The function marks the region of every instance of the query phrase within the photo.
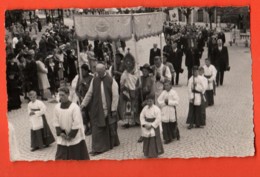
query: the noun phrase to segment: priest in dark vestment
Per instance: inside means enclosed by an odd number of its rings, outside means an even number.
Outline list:
[[[92,150],[91,155],[97,155],[107,151],[120,144],[117,132],[117,111],[119,94],[118,93],[118,86],[115,80],[110,76],[106,72],[105,65],[101,64],[97,64],[96,68],[97,74],[92,80],[88,91],[86,95],[81,104],[81,109],[89,105],[90,107],[90,116],[92,127]]]
[[[63,87],[59,89],[60,104],[59,102],[55,107],[53,117],[54,124],[53,124],[56,130],[57,137],[56,139],[57,145],[57,149],[55,159],[58,160],[89,160],[88,152],[85,140],[84,127],[81,112],[79,106],[75,103],[69,102],[69,88]]]
[[[15,55],[11,53],[7,57],[8,59],[6,72],[7,82],[8,103],[8,111],[9,111],[21,108],[20,91],[19,85],[20,75],[19,67],[15,61]]]

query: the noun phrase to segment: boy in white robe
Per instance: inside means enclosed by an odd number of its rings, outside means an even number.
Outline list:
[[[48,147],[49,145],[55,141],[53,136],[46,119],[45,117],[46,107],[42,101],[36,99],[37,95],[35,91],[30,91],[29,94],[30,101],[28,105],[28,113],[31,126],[31,151],[34,151],[40,148]]]
[[[59,89],[60,104],[59,102],[55,107],[53,116],[54,126],[56,130],[57,138],[56,140],[57,144],[57,149],[55,157],[56,160],[89,160],[88,152],[85,140],[84,128],[82,116],[80,108],[76,103],[72,103],[69,99],[69,88],[63,87]]]
[[[147,104],[143,109],[140,115],[140,120],[142,133],[143,139],[144,137],[143,144],[143,148],[144,156],[150,158],[155,158],[164,153],[164,151],[160,135],[161,119],[161,113],[160,108],[155,105],[154,104],[154,97],[152,96],[147,96],[146,101],[147,99]]]
[[[193,69],[193,76],[191,76],[188,82],[188,86],[189,100],[189,110],[187,119],[186,123],[189,124],[188,129],[192,129],[194,126],[195,123],[196,127],[197,128],[201,128],[199,127],[203,124],[202,119],[202,110],[203,92],[205,91],[204,84],[201,78],[199,75],[197,66],[194,66]]]
[[[170,70],[169,67],[163,64],[160,56],[156,56],[154,59],[154,65],[152,69],[153,69],[156,82],[155,83],[155,103],[157,106],[159,105],[157,101],[157,100],[159,96],[163,90],[164,84],[167,81],[171,81],[172,79],[172,75]]]
[[[204,70],[204,75],[207,79],[208,83],[208,85],[206,89],[206,92],[205,93],[208,105],[209,106],[215,105],[214,104],[214,100],[215,84],[216,86],[215,82],[217,73],[217,71],[214,65],[211,65],[210,61],[209,59],[205,59],[205,65],[203,66]]]
[[[172,142],[172,140],[176,138],[179,140],[179,132],[177,126],[177,118],[176,107],[179,103],[179,97],[176,91],[172,89],[172,85],[170,81],[169,81],[164,84],[164,89],[165,89],[161,94],[158,99],[158,102],[161,109],[162,115],[162,123],[163,135],[164,143],[167,144],[171,142]]]

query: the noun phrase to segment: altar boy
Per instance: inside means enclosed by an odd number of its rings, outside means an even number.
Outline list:
[[[179,132],[177,125],[177,116],[176,107],[179,103],[179,97],[176,91],[172,89],[172,85],[170,81],[164,83],[164,90],[160,95],[158,98],[158,102],[162,112],[162,123],[163,135],[164,143],[166,144],[170,143],[173,139],[177,138],[178,141],[180,137]]]
[[[161,112],[159,108],[155,105],[154,104],[154,97],[152,96],[147,96],[146,101],[147,99],[147,104],[143,109],[140,115],[141,128],[142,132],[142,136],[144,137],[143,144],[143,152],[145,157],[152,158],[157,158],[159,154],[160,155],[164,153],[164,151],[160,135],[161,119]]]
[[[28,105],[28,113],[31,126],[31,151],[34,151],[41,148],[47,147],[55,141],[55,140],[45,117],[46,107],[42,101],[36,99],[37,97],[37,95],[35,91],[30,91],[29,94],[30,101]]]

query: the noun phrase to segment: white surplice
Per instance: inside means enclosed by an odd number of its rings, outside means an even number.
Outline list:
[[[71,140],[66,140],[60,136],[57,136],[57,144],[65,146],[69,146],[78,144],[80,141],[85,140],[84,128],[82,116],[80,108],[76,103],[71,103],[71,105],[66,109],[62,109],[61,107],[61,103],[59,103],[55,106],[53,116],[53,123],[54,127],[59,127],[66,132],[67,136],[71,131],[71,130],[75,130],[78,129],[78,131],[75,137]]]
[[[155,105],[153,105],[150,107],[147,105],[146,105],[141,112],[140,117],[141,128],[142,132],[142,136],[145,137],[154,137],[155,135],[155,131],[153,130],[159,126],[160,128],[160,130],[162,130],[161,125],[161,113],[160,108]],[[148,130],[142,126],[146,124],[148,124],[152,125],[152,128],[149,130]],[[152,119],[154,118],[156,119],[152,122],[147,122],[146,119]]]
[[[175,112],[175,108],[179,103],[179,97],[176,91],[172,89],[169,92],[165,90],[162,92],[158,99],[158,102],[161,109],[162,115],[161,113],[162,121],[163,122],[167,123],[170,122],[175,122],[176,120]],[[165,104],[165,100],[167,99],[168,101],[168,105]]]
[[[215,82],[216,78],[217,72],[216,68],[212,65],[209,66],[209,67],[206,65],[203,66],[204,70],[204,74],[205,76],[209,76],[211,77],[207,79],[208,81],[208,85],[207,90],[213,90],[213,83]]]
[[[193,78],[193,76],[191,76],[188,82],[188,86],[189,100],[193,100],[194,98],[194,100],[193,104],[197,106],[201,105],[201,93],[204,93],[206,88],[205,87],[203,82],[203,78],[202,80],[201,76],[196,76],[198,77]],[[200,92],[200,93],[195,93],[194,94],[192,90],[194,89],[194,80],[195,82],[195,90],[198,92]]]
[[[42,115],[44,115],[46,111],[46,107],[42,101],[38,100],[34,101],[36,102],[29,102],[28,107],[28,113],[31,126],[31,129],[34,130],[38,130],[43,128],[43,124]],[[31,111],[32,112],[36,113],[35,114],[30,116]]]

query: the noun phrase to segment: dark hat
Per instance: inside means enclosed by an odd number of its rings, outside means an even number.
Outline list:
[[[126,60],[131,60],[135,61],[135,60],[134,56],[130,53],[127,53],[124,58],[126,59],[124,60],[128,59]]]
[[[148,70],[151,74],[153,71],[149,64],[144,64],[144,65],[140,67],[141,72],[144,68],[145,69]]]
[[[81,69],[82,69],[86,71],[90,72],[89,66],[87,64],[83,64],[81,67]]]
[[[124,55],[118,51],[117,51],[115,55],[120,57],[122,60],[124,57]]]

